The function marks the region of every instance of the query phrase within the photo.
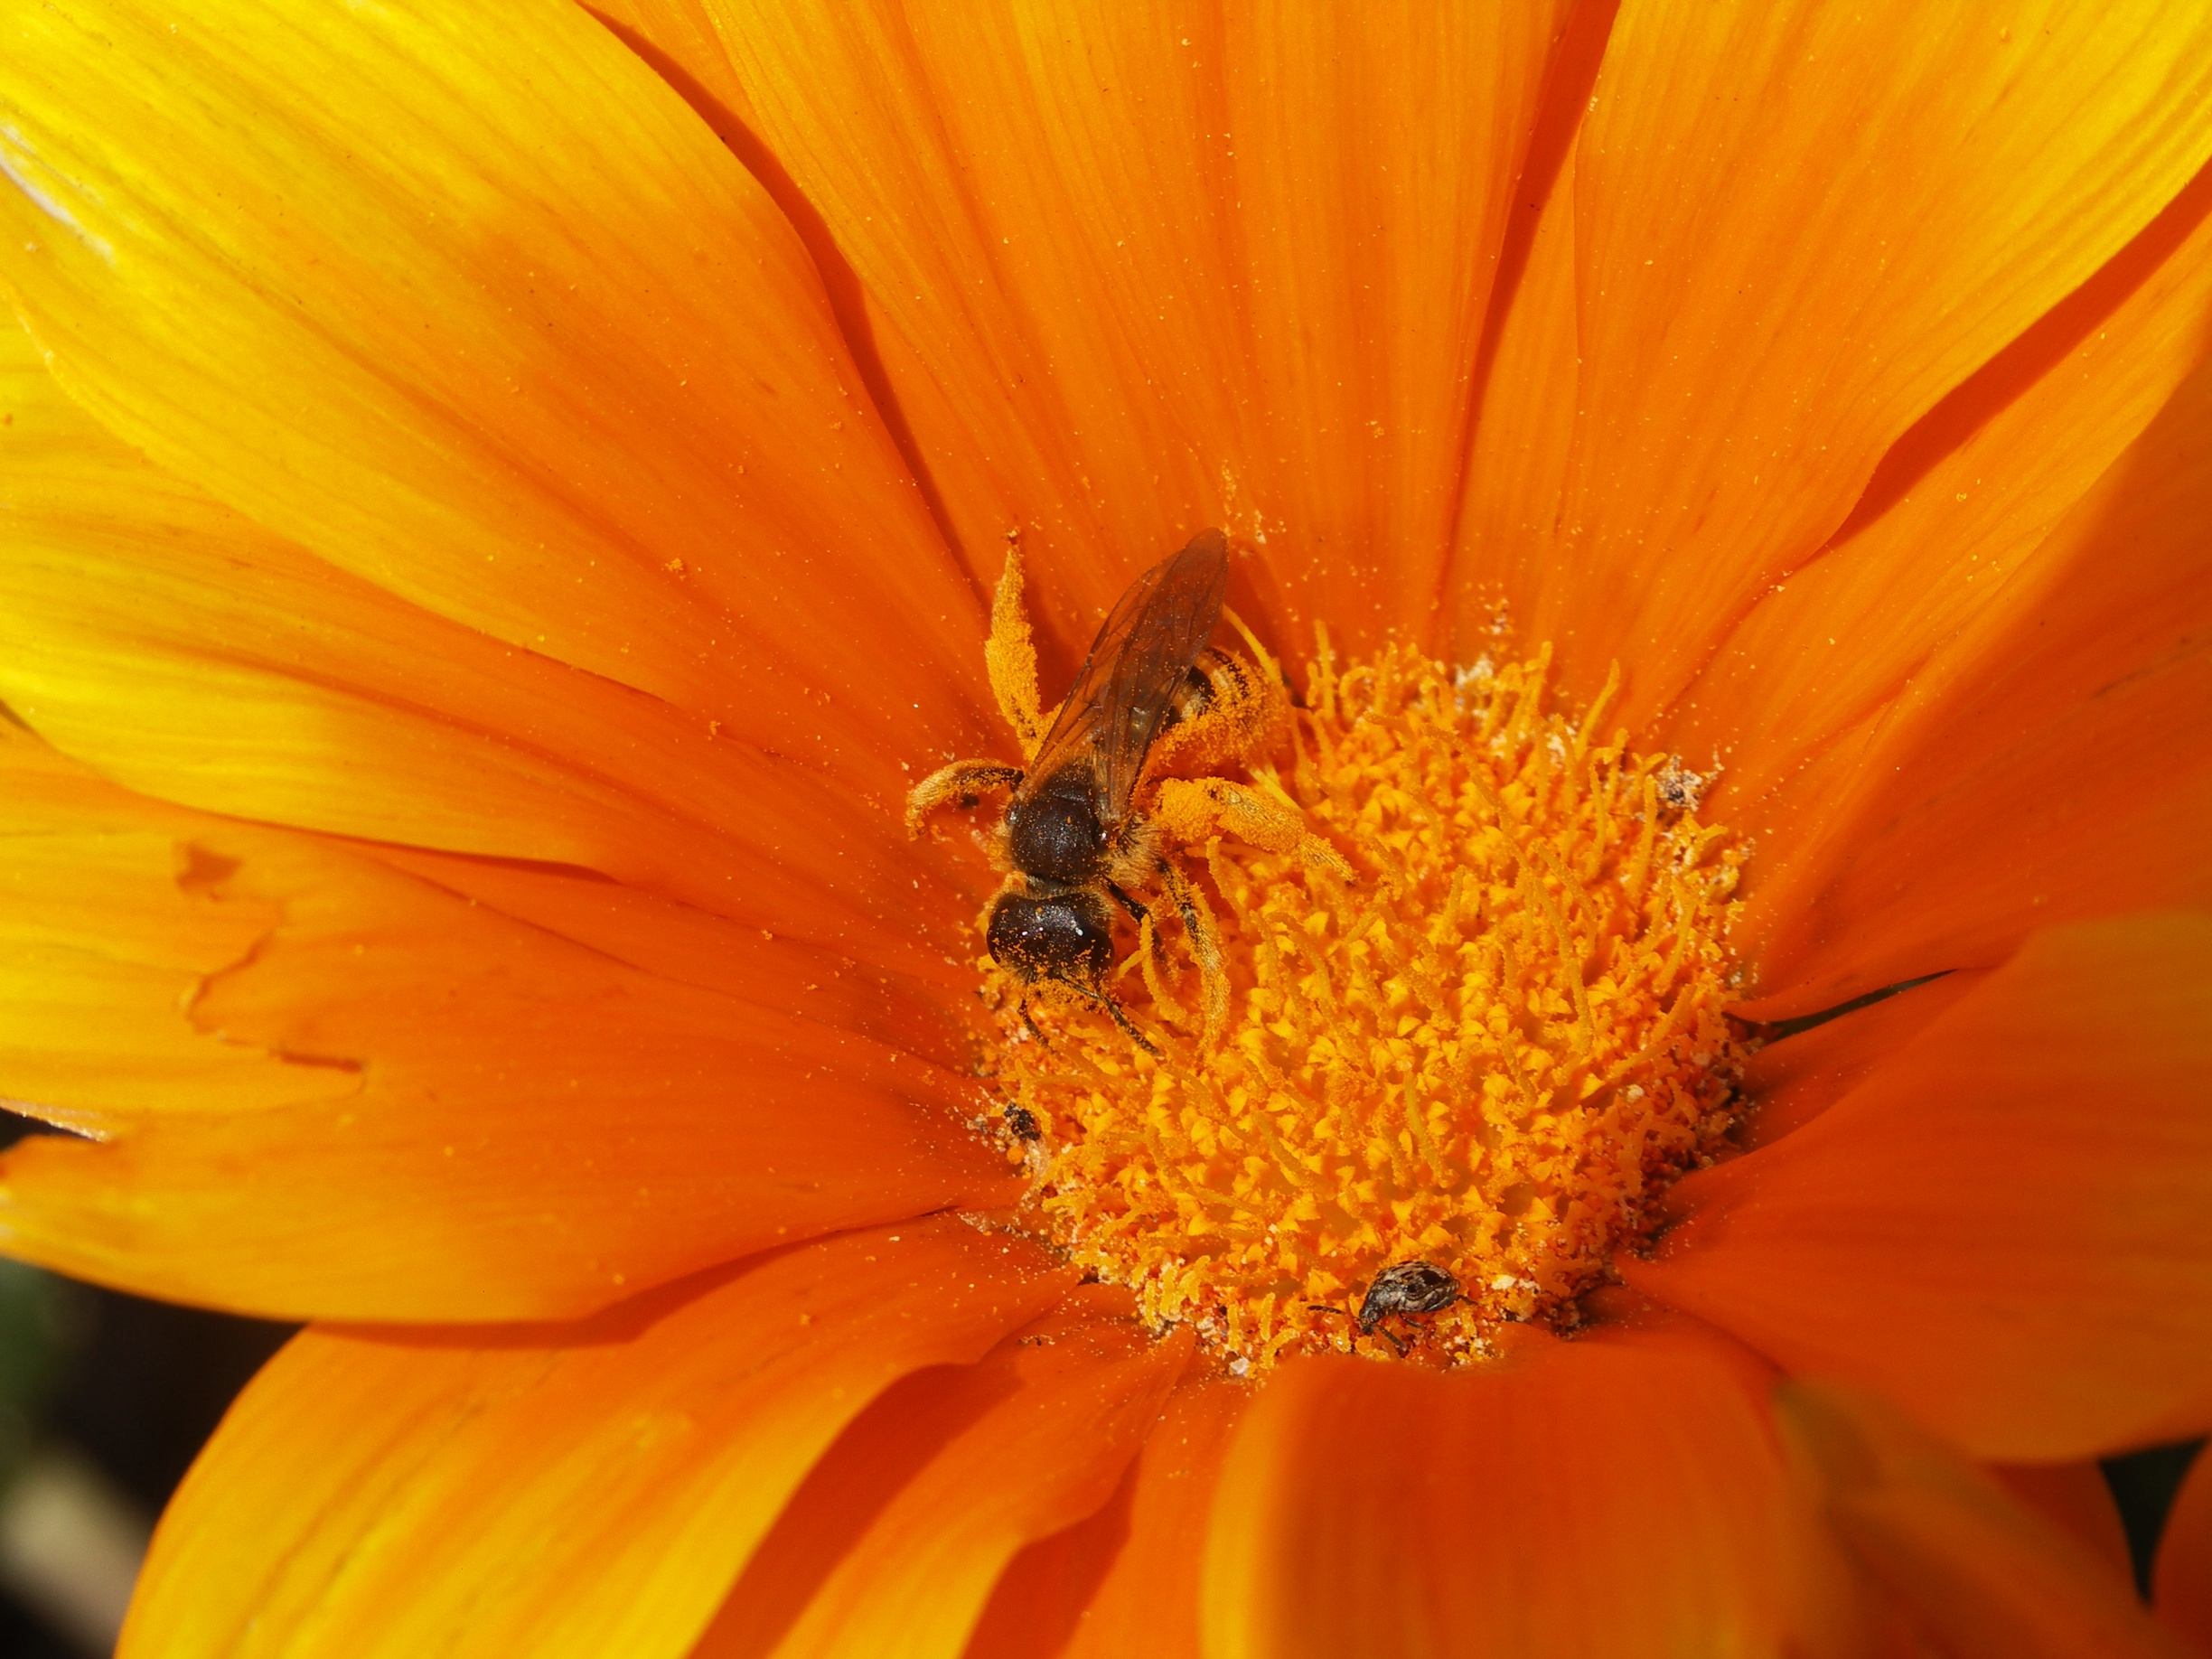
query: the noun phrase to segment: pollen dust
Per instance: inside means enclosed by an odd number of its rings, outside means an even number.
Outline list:
[[[1741,1055],[1723,1015],[1734,972],[1725,940],[1742,852],[1727,830],[1697,819],[1698,778],[1671,760],[1592,740],[1614,687],[1578,722],[1545,708],[1549,650],[1529,663],[1451,671],[1402,648],[1339,670],[1323,640],[1289,751],[1251,777],[1296,804],[1356,872],[1349,883],[1314,863],[1219,839],[1182,857],[1204,876],[1232,982],[1232,1018],[1216,1044],[1201,1041],[1199,973],[1172,924],[1151,952],[1126,946],[1114,990],[1159,1054],[1148,1054],[1101,1011],[1067,1000],[1022,1014],[996,967],[980,964],[1003,1038],[992,1060],[1009,1154],[1034,1176],[1026,1217],[1081,1266],[1135,1291],[1149,1318],[1190,1323],[1238,1375],[1331,1346],[1386,1355],[1410,1346],[1452,1362],[1479,1356],[1504,1321],[1573,1326],[1579,1295],[1608,1280],[1613,1254],[1646,1233],[1666,1185],[1720,1148]],[[1355,1318],[1379,1273],[1417,1261],[1455,1277],[1460,1298],[1417,1323],[1392,1317],[1364,1336]]]

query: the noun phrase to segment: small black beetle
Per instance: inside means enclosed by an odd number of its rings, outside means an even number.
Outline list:
[[[1017,1139],[1026,1142],[1035,1142],[1042,1137],[1040,1128],[1033,1113],[1026,1107],[1013,1102],[1005,1107],[1003,1114],[1005,1123],[1011,1133]]]
[[[1369,1286],[1357,1314],[1350,1317],[1363,1337],[1380,1334],[1401,1357],[1410,1347],[1388,1328],[1381,1328],[1381,1321],[1393,1315],[1405,1318],[1439,1312],[1461,1299],[1465,1292],[1454,1275],[1430,1262],[1418,1260],[1392,1266],[1378,1273]],[[1313,1310],[1342,1314],[1345,1310],[1325,1304],[1308,1304]]]

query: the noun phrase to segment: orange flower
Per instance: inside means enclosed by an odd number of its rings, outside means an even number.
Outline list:
[[[18,11],[0,56],[1,280],[25,328],[5,350],[0,767],[7,893],[0,1092],[64,1129],[8,1156],[0,1224],[21,1256],[145,1293],[314,1322],[245,1394],[164,1521],[124,1645],[134,1654],[1345,1654],[2171,1652],[2108,1561],[2114,1519],[2088,1458],[2212,1428],[2212,20],[2202,9],[1627,5],[1338,8],[519,6],[55,4]],[[1551,647],[1555,708],[1585,718],[1616,664],[1631,751],[1717,773],[1700,806],[1748,853],[1729,933],[1743,1022],[1784,1022],[1942,974],[1757,1051],[1737,1083],[1739,1155],[1683,1177],[1656,1249],[1628,1248],[1543,1328],[1468,1313],[1466,1342],[1235,1370],[1203,1322],[1139,1323],[1128,1288],[1079,1283],[975,1114],[991,1099],[970,930],[992,877],[961,840],[904,838],[905,790],[952,755],[1006,754],[980,653],[1005,533],[1019,529],[1051,695],[1129,578],[1208,524],[1247,541],[1231,601],[1273,650],[1473,659],[1499,636]],[[2212,1641],[2212,1496],[2185,1491],[2160,1573],[2173,1618]]]

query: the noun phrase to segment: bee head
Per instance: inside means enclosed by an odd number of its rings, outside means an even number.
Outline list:
[[[1112,961],[1111,918],[1102,897],[1087,888],[1040,896],[1004,892],[992,904],[987,927],[988,950],[999,966],[1026,983],[1054,979],[1096,993]]]

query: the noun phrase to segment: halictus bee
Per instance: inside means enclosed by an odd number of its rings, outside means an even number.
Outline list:
[[[1154,927],[1139,895],[1156,882],[1181,918],[1200,971],[1205,1040],[1214,1039],[1228,1014],[1229,983],[1207,904],[1173,857],[1176,848],[1225,833],[1268,850],[1296,854],[1348,881],[1353,872],[1282,792],[1206,774],[1261,757],[1287,735],[1292,707],[1279,667],[1232,614],[1253,656],[1207,646],[1223,612],[1230,555],[1223,533],[1209,529],[1133,582],[1106,618],[1066,697],[1048,718],[1040,706],[1035,649],[1023,611],[1019,545],[1010,539],[985,656],[993,690],[1022,753],[1022,764],[960,760],[935,772],[910,792],[905,821],[917,835],[926,814],[949,803],[970,809],[989,793],[1009,792],[994,852],[1008,878],[987,909],[985,933],[992,959],[1028,993],[1051,988],[1101,1008],[1140,1046],[1157,1053],[1108,988],[1115,904],[1139,923],[1143,948],[1151,949]]]

